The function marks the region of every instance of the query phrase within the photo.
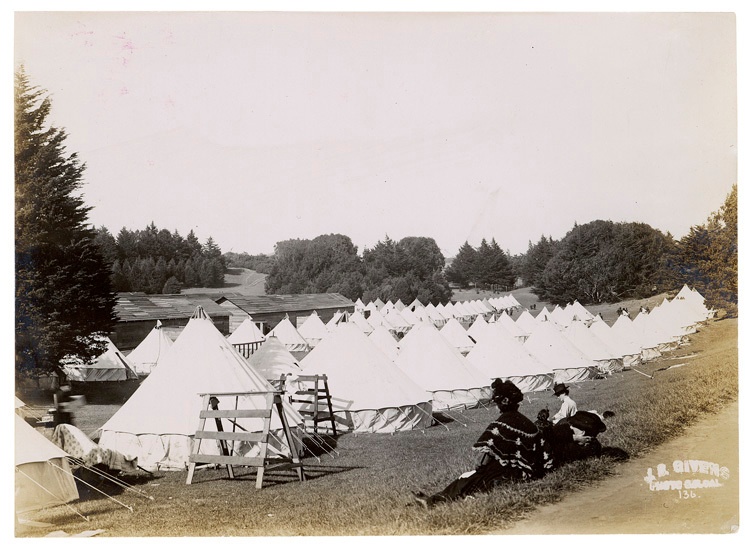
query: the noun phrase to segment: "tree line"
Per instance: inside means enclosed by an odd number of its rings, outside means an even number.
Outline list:
[[[632,298],[645,298],[659,293],[679,289],[685,282],[697,288],[711,305],[721,309],[731,316],[737,315],[737,185],[733,186],[722,207],[711,214],[706,224],[691,227],[687,235],[678,240],[644,223],[633,222],[629,223],[598,220],[575,226],[559,241],[543,236],[536,244],[530,243],[527,252],[513,260],[517,273],[541,300],[563,305],[576,300],[584,304],[611,302]]]
[[[96,231],[95,240],[105,260],[110,265],[112,288],[118,292],[134,291],[138,292],[172,294],[180,293],[182,288],[197,287],[220,287],[224,285],[224,276],[227,270],[226,260],[218,244],[210,236],[202,245],[192,230],[183,238],[176,229],[172,234],[168,229],[160,229],[153,222],[144,229],[132,231],[122,227],[116,238],[104,227],[99,227]]]
[[[405,237],[397,242],[387,237],[370,249],[365,249],[360,257],[357,248],[348,236],[340,234],[325,234],[312,239],[294,239],[278,242],[275,246],[274,259],[266,279],[265,290],[270,294],[337,292],[351,299],[395,301],[400,299],[407,304],[418,298],[423,304],[449,301],[452,292],[443,274],[445,259],[435,240],[427,237]]]
[[[123,228],[115,238],[105,227],[94,229],[88,222],[89,211],[80,194],[85,166],[76,155],[65,150],[66,132],[50,123],[51,102],[46,91],[31,84],[22,67],[15,74],[15,290],[16,371],[19,375],[59,369],[59,361],[68,354],[89,361],[106,349],[96,336],[113,331],[116,291],[177,292],[184,286],[222,286],[227,264],[250,264],[267,272],[266,287],[269,293],[339,292],[352,299],[395,301],[448,302],[452,295],[451,282],[463,286],[511,288],[518,276],[545,301],[564,304],[576,299],[582,303],[611,302],[634,297],[643,297],[680,287],[684,281],[697,288],[712,305],[737,315],[737,185],[733,186],[722,207],[678,241],[646,224],[596,221],[576,226],[560,241],[543,237],[520,256],[505,255],[494,240],[475,249],[465,242],[448,268],[435,240],[427,237],[405,237],[397,242],[387,237],[359,255],[356,247],[346,235],[332,234],[277,242],[273,256],[224,255],[211,237],[202,245],[192,231],[186,237],[151,224],[141,231]]]
[[[461,247],[452,262],[445,270],[445,276],[449,281],[462,287],[476,286],[474,287],[500,291],[514,288],[516,277],[515,268],[508,256],[492,238],[490,244],[483,238],[480,247],[474,248],[466,241]]]

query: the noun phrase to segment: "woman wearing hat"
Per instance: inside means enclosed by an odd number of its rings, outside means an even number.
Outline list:
[[[552,429],[551,449],[553,454],[555,467],[573,461],[600,455],[602,447],[596,436],[606,431],[606,425],[602,417],[593,411],[577,411],[574,415],[560,420]],[[606,415],[613,415],[613,412],[606,412]]]
[[[510,381],[503,382],[497,378],[492,384],[493,394],[492,398],[496,403],[500,413],[499,417],[486,428],[472,448],[480,457],[475,470],[463,474],[438,493],[428,496],[420,492],[415,494],[417,504],[428,507],[438,503],[465,497],[475,493],[487,491],[500,482],[512,480],[526,480],[543,476],[543,461],[544,457],[540,435],[534,423],[518,411],[519,404],[523,399],[523,395],[519,388]]]
[[[553,423],[557,423],[562,419],[573,416],[577,411],[577,405],[568,395],[568,387],[563,383],[554,384],[554,396],[556,396],[560,399],[562,404],[558,412],[552,418]]]

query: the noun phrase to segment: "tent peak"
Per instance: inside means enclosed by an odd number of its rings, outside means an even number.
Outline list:
[[[201,305],[198,305],[195,310],[192,316],[190,317],[193,319],[205,319],[211,321],[211,319],[204,309]]]

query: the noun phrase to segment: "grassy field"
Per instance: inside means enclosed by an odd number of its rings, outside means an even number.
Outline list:
[[[196,293],[220,293],[231,292],[246,295],[265,295],[265,291],[264,287],[266,275],[249,269],[239,268],[230,268],[226,273],[224,279],[224,286],[219,288],[205,288],[203,287],[185,289],[181,292],[185,294]]]
[[[238,480],[229,480],[224,469],[198,471],[192,485],[185,485],[185,472],[128,475],[126,479],[154,497],[152,501],[125,490],[115,497],[132,508],[132,512],[96,495],[73,504],[77,510],[91,519],[85,521],[62,506],[34,513],[32,519],[52,523],[51,529],[16,528],[16,536],[41,536],[59,528],[70,534],[90,529],[105,529],[104,536],[247,536],[483,534],[506,529],[537,506],[558,501],[566,495],[614,474],[622,463],[603,457],[568,465],[536,481],[501,487],[479,497],[427,510],[412,505],[412,489],[433,493],[473,465],[471,445],[496,414],[495,407],[453,413],[451,422],[420,431],[389,435],[345,434],[338,439],[336,456],[322,455],[320,462],[311,456],[303,459],[309,480],[301,484],[292,473],[267,474],[263,490],[254,489],[254,476],[237,468]],[[687,426],[737,399],[737,319],[715,321],[693,337],[692,343],[640,368],[646,376],[632,370],[614,374],[607,379],[572,385],[572,393],[580,408],[616,412],[600,439],[603,445],[625,449],[633,459],[669,438],[682,434]],[[89,406],[75,416],[79,427],[89,432],[101,425],[118,406]],[[533,420],[542,407],[558,410],[558,402],[548,391],[528,395],[520,410]]]

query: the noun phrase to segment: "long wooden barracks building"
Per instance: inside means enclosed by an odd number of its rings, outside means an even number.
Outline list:
[[[234,331],[249,315],[265,335],[287,315],[295,327],[299,326],[304,318],[309,317],[314,310],[325,324],[331,319],[336,311],[343,311],[354,312],[354,302],[338,293],[271,295],[254,296],[225,293],[216,298],[216,303],[231,314],[230,323],[230,332]]]
[[[111,339],[118,348],[125,352],[132,350],[142,341],[159,320],[165,333],[174,340],[188,322],[197,307],[202,306],[220,332],[227,336],[231,333],[250,315],[255,323],[266,333],[273,329],[286,315],[296,327],[315,310],[323,322],[328,322],[336,311],[354,312],[354,302],[338,293],[281,295],[248,295],[229,293],[161,295],[138,293],[118,293],[115,311],[117,321]]]

